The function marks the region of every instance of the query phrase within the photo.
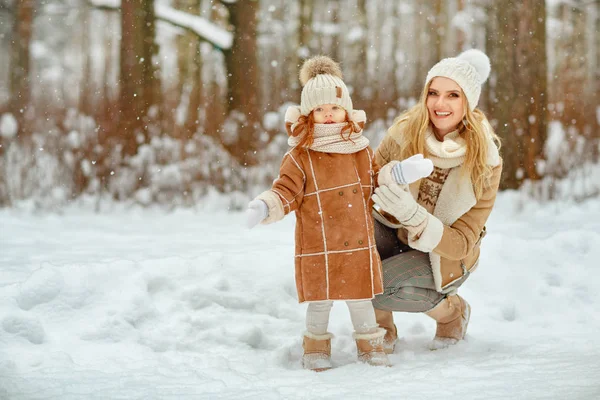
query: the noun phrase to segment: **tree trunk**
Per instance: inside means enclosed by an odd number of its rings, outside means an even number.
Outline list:
[[[15,18],[13,28],[13,37],[11,51],[10,85],[11,111],[18,124],[18,135],[21,137],[29,135],[28,121],[33,117],[30,110],[31,102],[30,59],[30,46],[33,28],[34,0],[21,0],[15,2]]]
[[[199,124],[199,111],[203,101],[202,94],[202,60],[200,50],[200,41],[198,36],[188,31],[177,38],[179,77],[179,81],[180,85],[178,93],[180,97],[180,104],[186,107],[184,120],[181,127],[178,127],[179,131],[178,137],[184,139],[188,139],[192,137],[196,131]],[[200,5],[198,0],[178,0],[175,4],[178,9],[193,15],[200,15]]]
[[[312,47],[313,23],[314,0],[300,0],[300,8],[299,45],[301,57],[300,63],[310,56]]]
[[[122,140],[124,153],[128,155],[136,154],[139,143],[147,141],[147,117],[149,108],[157,99],[157,90],[161,88],[156,84],[155,70],[152,64],[152,60],[158,49],[154,39],[154,4],[152,0],[122,1],[121,18],[120,74],[120,104],[119,127],[117,131]]]
[[[537,180],[541,178],[537,165],[538,161],[542,160],[547,127],[547,69],[545,39],[545,3],[534,0],[514,1],[510,0],[501,7],[492,7],[488,13],[494,20],[490,21],[495,28],[495,32],[488,34],[488,51],[492,64],[492,78],[489,82],[495,82],[494,95],[490,102],[490,115],[497,120],[496,131],[503,141],[504,170],[502,184],[503,188],[517,189],[525,180]]]
[[[82,68],[83,70],[82,74],[83,80],[80,88],[79,105],[80,111],[87,115],[93,115],[93,99],[92,95],[95,91],[93,90],[95,83],[91,73],[90,36],[89,28],[90,20],[90,12],[91,6],[88,4],[83,5],[82,16],[79,28],[81,31],[81,48],[83,64]]]
[[[230,21],[235,30],[232,48],[225,52],[226,66],[228,74],[227,100],[229,117],[237,126],[237,139],[225,142],[226,147],[234,157],[244,165],[253,165],[256,161],[255,150],[259,147],[258,139],[260,128],[260,119],[258,102],[259,88],[259,74],[257,62],[257,18],[258,2],[253,0],[226,3],[230,16]]]

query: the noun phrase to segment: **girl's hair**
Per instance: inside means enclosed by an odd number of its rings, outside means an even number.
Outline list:
[[[312,111],[306,116],[302,115],[300,116],[296,125],[290,133],[292,137],[302,136],[298,146],[303,147],[310,147],[314,141],[314,124],[315,126],[313,111]],[[361,131],[365,123],[356,123],[350,120],[348,113],[346,110],[345,117],[346,125],[341,130],[340,135],[343,140],[351,140],[350,137],[353,133],[357,133]],[[347,132],[347,136],[343,135]]]
[[[463,106],[467,113],[457,127],[460,134],[466,142],[467,149],[463,166],[463,173],[468,174],[472,182],[476,198],[479,199],[485,188],[489,185],[492,174],[492,166],[487,164],[488,154],[488,135],[492,138],[498,148],[500,148],[500,140],[493,130],[484,113],[478,109],[471,111],[466,100],[466,96],[462,92]],[[405,159],[417,153],[428,155],[425,145],[426,133],[431,124],[426,103],[431,80],[424,88],[418,103],[398,117],[390,129],[401,129],[403,145],[401,149],[401,159]]]

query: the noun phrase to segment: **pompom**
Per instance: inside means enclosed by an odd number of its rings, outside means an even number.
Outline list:
[[[475,49],[471,49],[463,52],[456,58],[466,61],[474,67],[481,79],[481,83],[485,82],[488,78],[491,71],[491,67],[489,57],[483,52],[479,50]]]
[[[311,79],[320,74],[329,74],[342,79],[342,73],[338,64],[330,58],[326,56],[316,56],[306,60],[301,69],[299,75],[300,81],[303,86]]]

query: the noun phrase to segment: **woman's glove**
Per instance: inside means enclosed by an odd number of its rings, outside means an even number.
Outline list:
[[[268,207],[266,203],[261,200],[255,199],[250,202],[246,211],[246,224],[249,229],[251,229],[266,218],[268,215]]]
[[[379,173],[378,181],[379,185],[390,185],[394,183],[401,184],[409,184],[428,176],[433,172],[433,164],[431,160],[424,158],[422,154],[416,154],[402,161],[392,161],[384,166]]]
[[[384,211],[392,215],[405,227],[410,230],[411,227],[418,227],[426,220],[428,213],[423,207],[418,204],[409,192],[396,184],[386,186],[381,186],[375,189],[375,192],[372,197],[374,203]],[[410,232],[416,236],[418,232]]]

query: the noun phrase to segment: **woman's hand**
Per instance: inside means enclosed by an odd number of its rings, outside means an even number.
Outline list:
[[[427,217],[428,213],[423,207],[418,204],[409,192],[397,184],[393,184],[388,186],[381,186],[376,189],[372,197],[374,202],[384,211],[395,217],[405,228],[416,227],[422,224]]]
[[[428,176],[433,172],[433,164],[431,160],[424,158],[422,154],[416,154],[402,161],[392,161],[384,166],[380,171],[378,181],[379,185],[404,184],[409,184]]]

